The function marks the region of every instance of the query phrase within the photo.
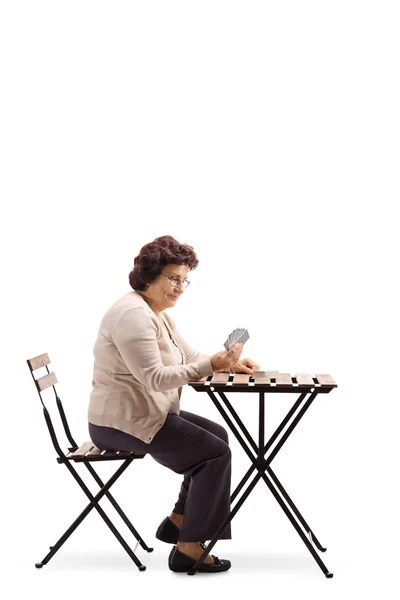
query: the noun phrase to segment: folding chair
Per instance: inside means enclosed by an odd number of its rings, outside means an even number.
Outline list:
[[[51,362],[47,353],[46,353],[27,360],[28,365],[42,404],[44,415],[55,451],[58,455],[57,462],[66,466],[68,470],[80,486],[90,501],[86,507],[50,550],[41,562],[34,564],[38,569],[46,565],[49,561],[94,507],[141,572],[146,570],[146,566],[141,563],[135,553],[139,543],[146,552],[152,552],[153,548],[148,547],[140,535],[129,520],[109,491],[111,487],[134,460],[144,458],[144,453],[101,450],[88,441],[79,446],[72,437],[63,406],[54,385],[58,383],[55,372],[50,372],[48,366]],[[58,409],[66,436],[71,446],[66,454],[62,451],[57,438],[50,415],[43,401],[41,392],[50,387],[53,387]],[[135,537],[137,541],[134,551],[128,545],[99,504],[100,500],[103,496],[107,497]],[[90,463],[111,460],[124,460],[121,465],[105,485]],[[72,462],[83,462],[101,489],[94,497],[72,465]],[[45,366],[47,374],[35,380],[33,371]]]

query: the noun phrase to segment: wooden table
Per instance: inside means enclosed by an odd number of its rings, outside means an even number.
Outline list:
[[[318,394],[327,394],[338,385],[329,374],[312,375],[308,374],[298,374],[292,375],[275,371],[258,371],[251,376],[247,374],[213,373],[215,374],[187,384],[199,392],[207,393],[248,456],[252,464],[231,496],[231,504],[255,470],[257,473],[228,516],[205,549],[188,574],[193,576],[212,548],[260,479],[263,479],[323,572],[327,578],[333,577],[316,551],[325,552],[326,548],[322,546],[271,468],[270,464],[314,400]],[[299,394],[298,398],[269,440],[265,443],[264,434],[265,394],[288,393]],[[226,393],[244,393],[259,393],[259,427],[258,446],[254,441],[238,415],[227,398]],[[239,431],[217,398],[217,394],[228,409],[243,435]],[[267,452],[287,425],[288,427],[271,452],[266,456]]]

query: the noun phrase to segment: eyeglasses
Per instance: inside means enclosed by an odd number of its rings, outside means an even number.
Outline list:
[[[174,276],[173,277],[167,276],[162,273],[159,273],[170,280],[171,285],[176,286],[180,286],[182,283],[184,286],[184,288],[187,288],[190,283],[190,281],[186,279],[181,282],[180,279]]]

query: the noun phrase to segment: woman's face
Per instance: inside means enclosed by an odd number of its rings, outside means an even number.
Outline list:
[[[182,265],[168,264],[162,269],[161,273],[156,277],[154,281],[147,286],[143,293],[152,303],[152,308],[157,312],[174,306],[183,292],[184,286],[182,282],[186,279],[188,271],[188,265]],[[167,277],[174,277],[178,281],[172,281]]]

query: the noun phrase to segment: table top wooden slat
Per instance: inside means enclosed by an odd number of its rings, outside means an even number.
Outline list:
[[[333,388],[338,386],[330,374],[320,374],[316,375],[301,373],[296,373],[294,377],[289,373],[281,373],[278,371],[254,371],[252,375],[241,373],[237,373],[233,374],[232,386],[229,382],[230,373],[214,373],[211,379],[207,376],[195,381],[187,382],[191,385],[195,386],[206,387],[215,385],[229,389],[229,387],[242,388],[248,387],[252,391],[256,391],[258,387],[263,387],[270,388],[271,393],[275,389],[282,391],[294,391],[299,388],[310,388],[314,387],[318,390],[328,392]]]
[[[308,374],[298,373],[295,374],[296,380],[297,382],[300,387],[305,386],[314,386],[315,384],[312,375]]]
[[[206,382],[209,376],[203,376],[203,377],[197,380],[187,382],[190,384],[204,384],[204,382]]]
[[[271,377],[269,376],[257,376],[257,378],[255,378],[255,385],[261,385],[270,386],[271,384]]]
[[[214,373],[212,378],[210,382],[210,385],[219,384],[226,384],[229,378],[230,373],[228,372],[218,372]]]
[[[249,374],[245,374],[235,373],[234,376],[232,384],[233,386],[238,385],[248,385],[249,383],[249,379],[250,375]]]
[[[317,373],[316,378],[318,382],[323,387],[333,387],[331,386],[337,387],[337,384],[329,374],[318,374]]]
[[[278,373],[278,371],[253,371],[253,375],[252,375],[254,379],[256,384],[270,385],[271,383],[271,378],[275,378]]]
[[[276,385],[277,387],[284,386],[292,386],[293,384],[292,379],[290,374],[286,373],[278,373],[275,378],[276,380]]]

